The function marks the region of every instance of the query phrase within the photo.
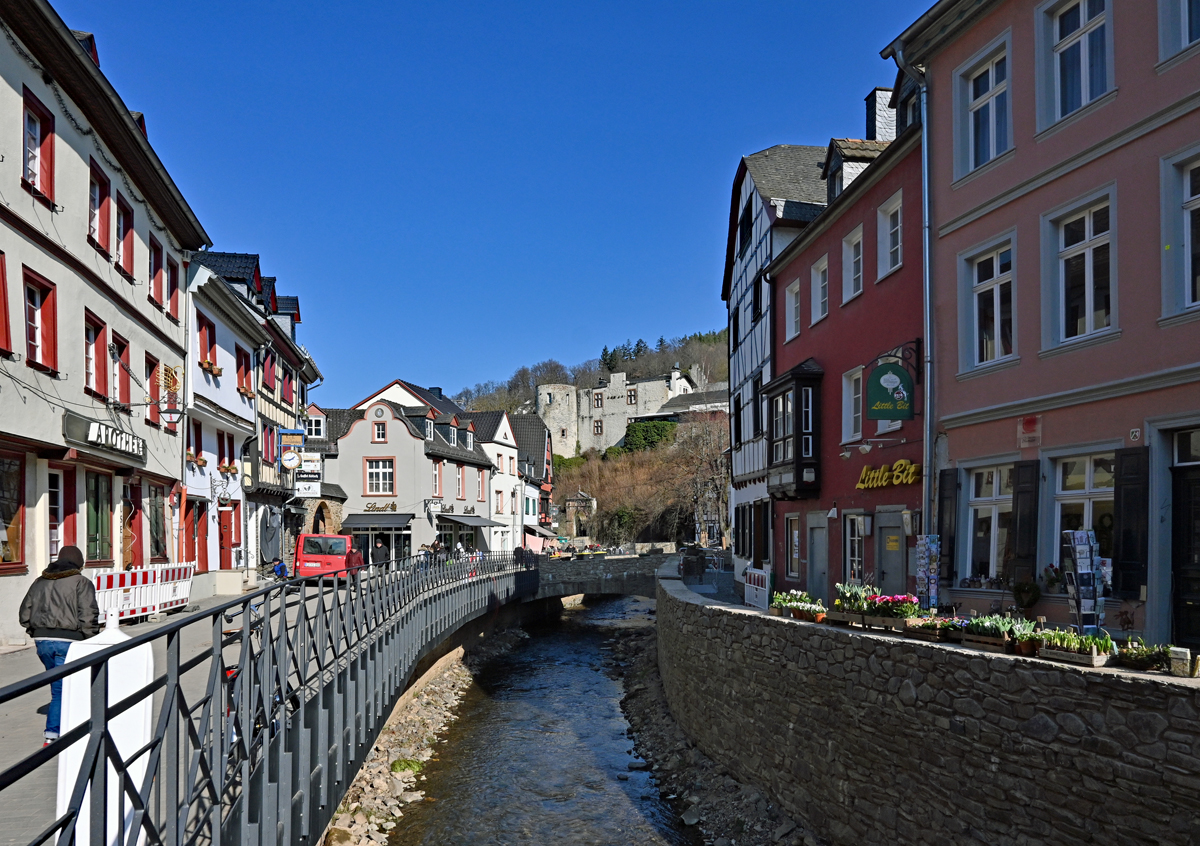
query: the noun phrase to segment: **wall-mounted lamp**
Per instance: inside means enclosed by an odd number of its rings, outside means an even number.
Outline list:
[[[837,519],[838,513],[836,506],[832,508],[827,512],[827,519]]]
[[[858,450],[860,453],[865,455],[871,451],[872,447],[871,443],[863,443],[858,446]]]
[[[851,453],[849,448],[844,448],[840,454],[840,456],[843,460],[847,460],[851,457]]]

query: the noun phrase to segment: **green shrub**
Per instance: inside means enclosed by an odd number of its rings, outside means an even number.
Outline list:
[[[665,421],[644,421],[628,424],[624,440],[624,450],[628,452],[654,449],[673,440],[678,424],[673,422]]]

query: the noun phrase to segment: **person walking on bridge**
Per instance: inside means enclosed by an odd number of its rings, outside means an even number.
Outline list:
[[[38,579],[33,582],[21,603],[19,611],[19,623],[35,641],[37,654],[47,670],[65,664],[69,644],[95,635],[99,632],[99,613],[95,587],[92,580],[82,575],[84,557],[76,546],[64,546]],[[48,745],[59,737],[62,693],[62,680],[51,684],[51,700],[47,714],[44,745]]]
[[[382,572],[386,570],[391,558],[390,551],[384,544],[382,537],[377,536],[375,540],[374,546],[371,551],[371,563],[378,571]]]

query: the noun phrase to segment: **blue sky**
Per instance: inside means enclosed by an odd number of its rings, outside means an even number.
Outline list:
[[[301,296],[301,336],[327,377],[312,399],[327,406],[350,404],[395,377],[456,390],[553,356],[569,365],[596,356],[605,344],[716,329],[726,322],[720,291],[731,181],[740,156],[779,143],[825,144],[831,136],[862,137],[865,96],[874,85],[891,85],[896,69],[877,52],[928,6],[930,0],[861,0],[851,6],[840,2],[544,3],[269,3],[52,0],[69,27],[96,32],[102,67],[131,109],[145,112],[151,141],[219,249],[260,253],[264,274],[278,276],[280,292]]]

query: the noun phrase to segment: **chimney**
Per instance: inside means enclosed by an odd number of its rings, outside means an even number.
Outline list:
[[[431,387],[427,390],[435,396],[440,399],[444,398],[442,390],[440,387]]]
[[[892,94],[891,89],[877,87],[870,92],[865,99],[866,105],[866,140],[891,141],[895,139],[896,133],[896,120],[895,111],[887,106]]]

